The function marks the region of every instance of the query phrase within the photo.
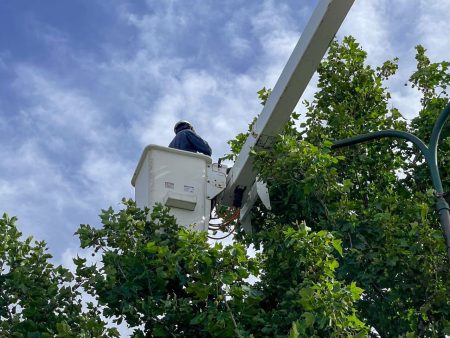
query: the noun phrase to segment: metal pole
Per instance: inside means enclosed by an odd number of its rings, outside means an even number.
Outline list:
[[[444,197],[444,193],[439,171],[437,160],[437,147],[439,142],[439,138],[444,125],[450,114],[450,102],[440,114],[434,126],[428,148],[423,141],[414,135],[407,132],[395,130],[389,130],[374,132],[336,141],[332,144],[332,149],[335,149],[353,145],[368,141],[387,137],[404,139],[409,141],[416,145],[424,156],[426,162],[430,171],[432,182],[436,195],[436,209],[439,215],[440,223],[443,231],[446,244],[448,261],[450,262],[450,212],[449,206]]]
[[[447,254],[449,262],[450,262],[450,217],[449,206],[444,198],[441,193],[440,195],[437,195],[436,208],[437,211],[439,215],[440,221],[447,247]]]
[[[437,149],[440,135],[445,123],[450,115],[450,102],[440,114],[434,126],[430,140],[429,148],[430,162],[427,161],[431,174],[433,182],[433,185],[436,191],[436,209],[439,215],[441,225],[444,235],[447,247],[448,259],[450,263],[450,217],[449,206],[443,195],[444,193],[442,183],[439,172],[437,160]]]
[[[432,177],[433,183],[437,193],[443,193],[443,189],[439,173],[437,161],[437,149],[440,135],[445,123],[448,118],[450,114],[450,102],[446,107],[440,114],[434,126],[430,140],[429,147],[429,165]]]

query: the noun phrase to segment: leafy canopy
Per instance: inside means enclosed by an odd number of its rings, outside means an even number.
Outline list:
[[[257,234],[241,234],[240,239],[245,243],[261,243],[269,251],[265,238],[272,230],[272,223],[265,222],[269,218],[289,228],[293,222],[304,222],[314,231],[329,231],[342,243],[343,255],[339,259],[338,278],[348,283],[355,283],[365,291],[355,304],[361,320],[373,328],[383,337],[391,336],[414,335],[432,337],[450,333],[450,278],[445,246],[434,206],[434,199],[429,173],[419,152],[404,141],[386,139],[337,150],[331,150],[332,141],[378,130],[395,129],[409,131],[422,138],[427,142],[437,116],[449,102],[446,90],[449,83],[448,62],[432,64],[426,56],[423,47],[417,46],[417,70],[410,78],[411,85],[423,93],[422,106],[418,117],[408,123],[396,108],[389,108],[390,95],[383,84],[397,69],[396,60],[388,61],[375,69],[365,65],[366,54],[352,37],[346,37],[341,44],[333,41],[328,55],[319,68],[318,90],[312,102],[306,102],[306,121],[300,124],[300,129],[294,128],[294,120],[289,123],[273,149],[256,151],[255,164],[260,175],[269,185],[273,209],[269,212],[261,206],[254,209],[254,222]],[[448,167],[450,155],[450,125],[443,129],[439,150],[439,166],[442,173],[444,189],[449,190]]]
[[[416,48],[417,69],[409,79],[410,86],[419,90],[422,96],[420,114],[409,122],[389,103],[390,95],[384,84],[397,70],[397,59],[390,60],[375,68],[366,65],[366,53],[352,37],[345,37],[341,44],[333,40],[328,54],[318,69],[318,90],[311,102],[305,102],[305,114],[294,113],[272,149],[253,149],[255,169],[269,186],[272,208],[269,212],[259,203],[252,210],[253,233],[246,233],[238,228],[233,244],[208,243],[207,234],[180,227],[167,209],[159,205],[141,211],[132,200],[123,200],[123,210],[101,210],[102,227],[81,225],[77,231],[82,247],[93,251],[102,261],[96,264],[89,263],[83,258],[75,257],[76,273],[75,277],[66,269],[51,265],[44,243],[23,240],[15,225],[15,219],[4,216],[0,223],[0,334],[18,337],[70,337],[117,336],[117,331],[106,327],[99,314],[117,324],[126,322],[135,337],[215,337],[356,337],[377,336],[376,332],[383,337],[440,337],[450,334],[450,274],[440,228],[434,209],[434,199],[428,171],[419,152],[405,141],[384,139],[353,147],[332,150],[332,141],[378,130],[397,129],[412,132],[427,142],[436,117],[449,101],[446,90],[450,80],[449,62],[431,63],[421,45]],[[449,124],[443,130],[439,150],[439,162],[445,190],[449,191],[450,129]],[[235,158],[249,133],[242,133],[229,142],[231,147],[230,160]],[[90,304],[85,311],[81,305],[82,290],[95,298],[98,304]],[[271,93],[264,87],[258,94],[263,105]]]
[[[87,310],[83,310],[80,285],[75,283],[73,274],[61,266],[56,267],[48,261],[53,257],[47,253],[46,243],[35,241],[30,237],[23,240],[16,226],[16,218],[11,218],[4,214],[0,221],[0,337],[34,338],[47,337],[99,337],[103,336],[118,337],[117,329],[107,329],[105,324],[100,317],[99,310],[91,304],[87,304]]]
[[[157,205],[151,212],[137,208],[133,201],[124,201],[125,209],[115,213],[112,209],[104,210],[101,216],[104,226],[99,230],[83,224],[77,232],[83,247],[89,247],[102,252],[102,268],[87,265],[84,259],[76,259],[78,277],[90,294],[97,295],[106,316],[116,316],[118,324],[124,319],[134,330],[135,336],[142,337],[150,333],[154,336],[194,336],[199,337],[222,336],[261,336],[286,335],[294,325],[296,332],[303,337],[316,336],[337,336],[365,331],[365,325],[358,320],[352,305],[363,291],[354,284],[346,285],[336,280],[334,274],[338,264],[333,252],[341,250],[340,243],[327,232],[314,233],[305,228],[300,231],[289,228],[272,234],[271,241],[280,245],[280,250],[261,253],[254,258],[247,257],[245,246],[237,243],[225,247],[221,243],[209,244],[206,233],[193,231],[179,227],[166,208]]]

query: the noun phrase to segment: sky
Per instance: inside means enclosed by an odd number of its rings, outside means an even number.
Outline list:
[[[19,229],[27,236],[46,241],[56,263],[67,265],[79,250],[79,240],[73,235],[80,223],[99,226],[99,213],[110,206],[119,210],[122,197],[135,197],[130,181],[144,147],[149,144],[167,145],[173,137],[173,126],[179,119],[189,120],[198,132],[212,147],[214,161],[228,152],[227,140],[246,130],[248,124],[261,109],[256,92],[264,86],[273,87],[318,1],[270,0],[137,0],[131,1],[109,0],[0,0],[0,212],[17,216]],[[388,59],[400,57],[398,74],[386,84],[392,94],[391,105],[399,108],[406,118],[414,117],[419,108],[419,93],[404,84],[415,67],[414,48],[419,43],[425,46],[432,61],[450,60],[450,27],[447,22],[450,0],[356,0],[337,36],[354,35],[368,53],[368,64],[376,66]],[[311,98],[316,87],[312,80],[302,99]],[[301,103],[296,110],[302,112]]]

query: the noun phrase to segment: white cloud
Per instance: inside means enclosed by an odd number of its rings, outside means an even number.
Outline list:
[[[230,42],[231,49],[233,56],[235,56],[239,58],[243,58],[249,54],[251,50],[251,43],[246,39],[242,37],[236,36],[232,36]]]
[[[103,133],[98,132],[101,125],[101,113],[95,106],[88,97],[80,93],[75,89],[67,88],[63,80],[59,79],[52,79],[50,75],[36,68],[25,65],[21,65],[16,68],[16,79],[14,85],[17,91],[21,91],[26,93],[27,99],[30,103],[28,107],[21,110],[21,119],[24,124],[31,129],[37,129],[42,135],[44,142],[53,141],[59,143],[58,137],[63,136],[67,138],[72,137],[82,138],[88,142],[95,143],[103,143],[107,141]],[[70,142],[69,138],[64,142]]]
[[[0,189],[5,193],[0,196],[2,208],[12,214],[19,216],[21,227],[27,235],[32,233],[39,239],[47,240],[50,246],[58,248],[62,245],[58,240],[69,241],[78,224],[94,221],[99,209],[120,201],[120,197],[132,195],[130,183],[133,165],[123,159],[116,148],[120,141],[120,133],[109,124],[104,112],[92,101],[88,95],[67,85],[65,81],[30,66],[19,65],[16,69],[15,87],[22,92],[27,94],[19,115],[15,117],[19,128],[16,137],[12,137],[2,156],[11,160],[0,164],[1,171],[8,174],[6,179],[0,179]]]
[[[120,157],[111,153],[108,148],[98,151],[88,151],[82,164],[79,170],[79,174],[89,188],[89,194],[88,199],[93,200],[100,200],[109,201],[109,203],[116,203],[120,201],[122,197],[131,197],[132,193],[130,183],[132,173],[134,169],[131,162],[124,163]]]
[[[257,37],[264,53],[258,56],[260,59],[256,65],[262,72],[263,77],[261,84],[271,88],[273,88],[281,73],[301,34],[296,25],[292,15],[293,14],[288,6],[270,1],[264,1],[262,10],[254,15],[251,20],[254,33]],[[298,10],[301,14],[303,8]]]
[[[14,155],[12,157],[9,149],[1,153],[2,158],[8,158],[8,161],[3,161],[0,165],[1,172],[6,173],[8,178],[0,180],[0,185],[2,192],[0,196],[2,209],[12,215],[18,215],[20,228],[26,236],[33,235],[40,240],[45,239],[53,243],[52,237],[64,239],[70,238],[71,233],[68,229],[67,219],[69,210],[80,209],[87,207],[84,200],[79,198],[74,188],[66,179],[63,171],[54,163],[48,157],[40,146],[32,141],[27,141],[13,150]]]
[[[446,0],[438,0],[432,1],[420,0],[418,8],[416,12],[419,18],[417,29],[419,37],[419,42],[424,44],[428,51],[429,56],[433,59],[436,59],[435,62],[444,60],[445,56],[447,61],[450,55],[449,51],[450,41],[450,28],[448,20],[448,14],[450,11],[450,1]]]
[[[363,1],[355,1],[339,31],[338,37],[342,38],[343,36],[350,35],[354,36],[361,44],[364,50],[368,51],[368,59],[371,64],[379,64],[386,59],[392,58],[395,54],[392,54],[393,50],[391,43],[390,27],[392,23],[390,21],[389,11],[394,5],[391,1],[383,0],[365,0]]]

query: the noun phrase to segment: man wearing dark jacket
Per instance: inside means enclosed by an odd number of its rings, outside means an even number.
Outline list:
[[[170,148],[173,148],[193,152],[199,152],[209,156],[211,156],[212,151],[208,143],[195,133],[192,125],[187,121],[178,121],[174,127],[174,131],[176,135],[169,145]]]

